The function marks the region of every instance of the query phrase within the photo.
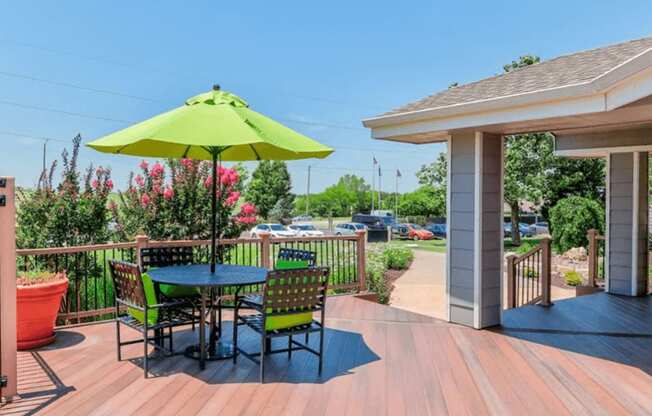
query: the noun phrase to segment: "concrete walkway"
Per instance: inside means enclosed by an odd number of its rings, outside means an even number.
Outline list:
[[[437,253],[424,250],[413,249],[415,257],[411,266],[394,284],[394,288],[390,300],[390,305],[397,308],[416,313],[440,319],[446,319],[446,284],[445,277],[446,257],[444,253]],[[557,287],[553,286],[551,296],[553,301],[575,297],[574,290]]]
[[[424,250],[413,250],[415,256],[411,267],[395,282],[393,291],[390,300],[390,305],[397,308],[441,319],[446,319],[446,291],[445,270],[446,258],[445,254],[432,252]]]

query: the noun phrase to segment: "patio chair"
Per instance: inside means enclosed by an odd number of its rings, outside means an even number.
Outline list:
[[[153,283],[146,274],[141,273],[140,268],[135,264],[110,259],[109,265],[115,291],[116,316],[117,355],[118,361],[122,361],[121,348],[123,346],[142,342],[144,346],[143,363],[145,378],[148,377],[149,364],[148,359],[148,345],[153,346],[155,351],[161,351],[165,354],[173,355],[173,327],[190,324],[195,318],[185,311],[186,303],[182,301],[167,301],[160,304]],[[127,341],[121,341],[121,325],[125,325],[137,331],[142,335],[142,339]],[[165,339],[169,340],[169,348],[165,347]],[[154,335],[150,337],[150,331],[154,331]],[[168,334],[164,334],[167,328]]]
[[[290,360],[293,351],[305,350],[319,357],[318,371],[321,376],[323,365],[323,355],[325,310],[328,280],[330,272],[329,268],[323,267],[306,268],[270,271],[263,288],[263,307],[259,313],[243,315],[239,314],[241,301],[236,295],[234,311],[233,342],[236,352],[233,358],[235,364],[239,353],[260,365],[260,382],[264,383],[264,363],[266,354],[287,353]],[[258,354],[246,352],[238,347],[238,326],[246,325],[261,336],[260,350]],[[294,340],[292,336],[320,332],[319,350],[309,347],[307,339],[303,344]],[[267,351],[268,347],[268,340],[280,337],[288,337],[288,348]],[[320,320],[315,320],[313,314],[320,311]]]
[[[316,261],[316,252],[311,251],[287,248],[281,248],[278,253],[277,259],[274,266],[274,270],[287,270],[312,267],[315,267]],[[262,307],[262,296],[259,294],[247,294],[242,299],[242,303],[248,307],[260,311]]]
[[[180,246],[178,247],[149,247],[140,249],[140,260],[142,273],[152,268],[193,264],[194,256],[193,247],[187,246]],[[190,308],[193,316],[197,313],[201,299],[200,289],[193,287],[160,284],[159,289],[162,299],[174,301],[185,301]],[[195,323],[193,320],[192,325],[192,330],[195,331]]]

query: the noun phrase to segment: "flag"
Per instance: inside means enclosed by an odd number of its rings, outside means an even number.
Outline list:
[[[400,170],[397,169],[396,172],[396,176],[398,177],[402,177]]]
[[[378,171],[378,175],[379,177],[382,176],[381,172],[381,168],[379,164]]]
[[[373,163],[374,165],[378,164],[377,159],[376,161],[375,156],[373,156]]]

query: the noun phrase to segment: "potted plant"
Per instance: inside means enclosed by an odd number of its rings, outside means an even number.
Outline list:
[[[32,272],[19,275],[17,279],[17,347],[20,351],[47,345],[55,340],[54,327],[61,300],[68,287],[68,279],[65,272],[58,273],[38,272]]]

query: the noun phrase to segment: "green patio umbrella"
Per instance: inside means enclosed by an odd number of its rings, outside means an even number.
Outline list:
[[[327,157],[334,150],[250,109],[247,103],[240,97],[222,90],[216,84],[212,91],[198,95],[187,100],[184,105],[91,142],[86,145],[101,152],[147,157],[184,158],[213,161],[211,271],[215,271],[216,238],[217,234],[216,223],[217,161],[290,160]]]

